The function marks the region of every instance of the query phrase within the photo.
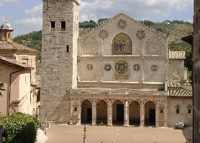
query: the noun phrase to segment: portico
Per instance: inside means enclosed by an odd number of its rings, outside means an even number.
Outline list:
[[[71,98],[71,110],[72,108],[71,117],[71,123],[79,125],[82,124],[100,125],[101,124],[111,126],[119,125],[127,127],[130,126],[142,127],[147,126],[154,126],[158,127],[167,126],[167,118],[166,97],[165,95],[143,95],[141,99],[141,95],[130,95],[126,96],[118,95],[89,95],[82,94],[78,95],[73,95]],[[103,98],[106,97],[108,98]]]

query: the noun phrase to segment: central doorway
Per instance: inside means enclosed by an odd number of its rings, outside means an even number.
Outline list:
[[[101,100],[97,102],[97,124],[99,124],[103,123],[103,125],[106,125],[107,123],[107,103],[105,101]]]
[[[132,125],[136,126],[140,126],[140,106],[139,102],[135,101],[133,101],[129,106],[129,124]]]
[[[124,104],[120,101],[118,100],[114,102],[112,106],[113,116],[113,125],[124,125]]]

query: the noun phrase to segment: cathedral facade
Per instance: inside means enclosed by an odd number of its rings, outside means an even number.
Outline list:
[[[94,125],[101,124],[113,126],[117,124],[127,126],[131,125],[140,126],[151,125],[159,127],[166,126],[173,126],[175,122],[186,122],[191,125],[192,119],[191,111],[192,105],[192,95],[190,91],[180,86],[176,86],[180,81],[185,80],[184,67],[185,52],[169,51],[167,39],[123,13],[120,13],[111,19],[102,24],[98,27],[79,37],[79,29],[78,25],[79,13],[79,3],[75,0],[43,0],[43,27],[42,64],[41,110],[40,113],[41,120],[53,121],[59,123],[77,124],[78,125],[87,123]]]

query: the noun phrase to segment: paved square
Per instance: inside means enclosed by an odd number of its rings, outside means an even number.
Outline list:
[[[130,127],[114,127],[92,126],[86,126],[87,134],[86,143],[185,143],[187,137],[188,139],[191,135],[191,131],[173,130],[175,129],[169,128],[156,128],[148,127],[150,128]],[[50,129],[47,130],[47,133],[48,139],[47,143],[83,143],[83,130],[84,126],[79,126],[59,125],[52,125]]]

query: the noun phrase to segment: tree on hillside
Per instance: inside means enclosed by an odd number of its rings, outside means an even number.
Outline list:
[[[97,25],[95,21],[91,20],[89,21],[80,22],[79,25],[80,28],[95,28]]]
[[[108,18],[101,18],[99,19],[98,20],[98,24],[102,24],[101,23],[108,20]]]

